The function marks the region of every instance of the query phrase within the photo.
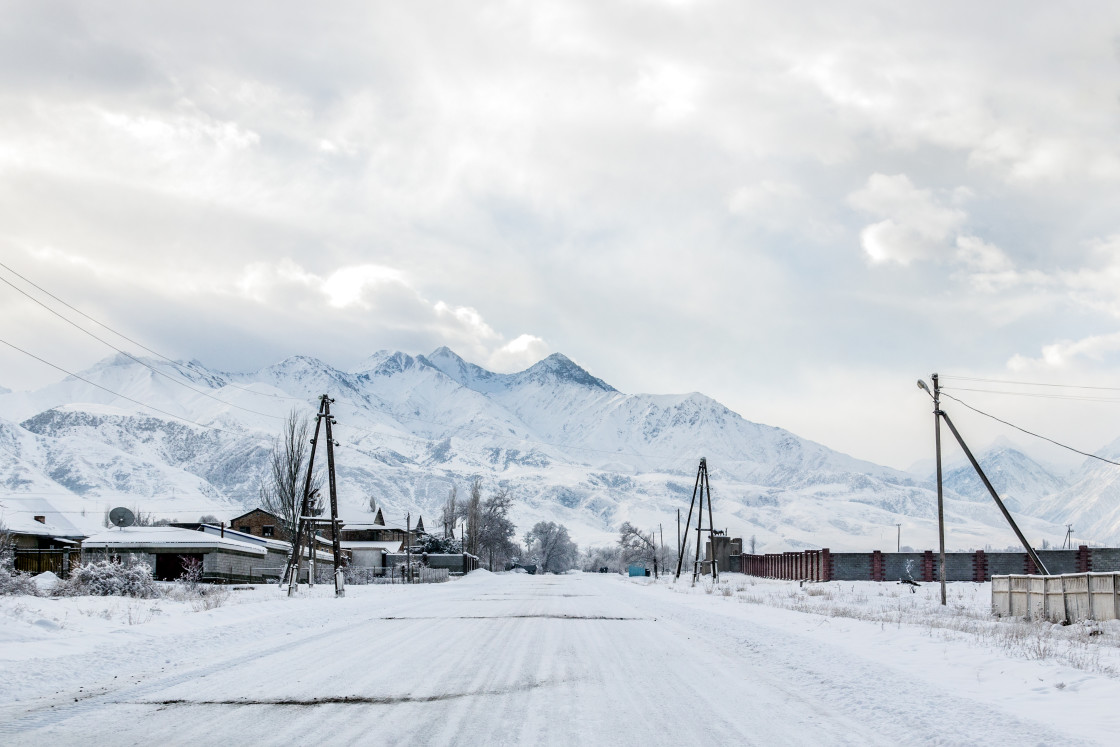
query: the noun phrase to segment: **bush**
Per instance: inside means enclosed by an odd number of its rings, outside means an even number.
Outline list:
[[[147,564],[141,563],[126,565],[106,560],[100,562],[84,564],[73,570],[69,579],[59,584],[56,592],[61,595],[74,596],[126,596],[148,598],[159,596],[158,587],[153,578],[151,569]]]
[[[12,568],[10,562],[3,562],[0,558],[0,595],[25,595],[34,596],[38,595],[38,589],[30,574],[17,571]]]

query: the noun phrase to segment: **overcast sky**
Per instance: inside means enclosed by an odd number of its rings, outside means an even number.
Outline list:
[[[777,425],[862,458],[903,468],[932,454],[930,407],[914,381],[929,374],[1120,387],[1120,4],[954,3],[544,2],[5,3],[0,34],[0,253],[4,263],[81,309],[162,352],[227,370],[254,370],[293,354],[313,355],[344,369],[380,348],[426,353],[442,344],[495,371],[519,370],[551,352],[562,352],[624,392],[703,391],[754,421]],[[1081,448],[1095,449],[1120,435],[1118,403],[957,391],[967,402]],[[1,338],[74,371],[112,353],[0,284]],[[22,390],[59,377],[56,371],[0,348],[0,385]],[[1010,430],[950,405],[962,430],[980,444]],[[1120,390],[1031,389],[1115,401]],[[1017,387],[947,380],[969,389]]]

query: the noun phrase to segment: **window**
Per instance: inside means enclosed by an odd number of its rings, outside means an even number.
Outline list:
[[[251,527],[247,526],[240,526],[237,531],[243,532],[241,533],[251,534]]]
[[[267,537],[272,537],[274,534],[274,525],[266,525],[262,527],[262,536]]]

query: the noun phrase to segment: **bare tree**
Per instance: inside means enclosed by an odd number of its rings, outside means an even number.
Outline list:
[[[571,540],[566,527],[552,522],[538,522],[525,537],[528,554],[534,558],[542,571],[559,573],[575,567],[578,557],[578,547]]]
[[[478,556],[480,549],[479,543],[482,518],[482,486],[480,478],[476,478],[472,483],[468,500],[459,507],[460,516],[465,519],[466,525],[465,534],[463,538],[464,551],[473,555]]]
[[[443,524],[445,537],[454,538],[454,526],[459,517],[457,502],[457,487],[452,484],[447,501],[442,508],[440,518]]]
[[[281,432],[276,438],[271,448],[265,474],[260,481],[259,496],[261,508],[277,516],[288,534],[290,542],[294,544],[296,531],[302,505],[311,448],[310,440],[311,430],[309,419],[293,410],[286,419]],[[308,510],[317,511],[321,502],[318,492],[322,482],[321,476],[317,472],[312,478],[311,493],[315,498]]]

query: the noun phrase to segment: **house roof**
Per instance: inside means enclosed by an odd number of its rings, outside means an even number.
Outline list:
[[[383,550],[387,552],[398,552],[404,543],[400,540],[390,541],[352,541],[340,540],[340,546],[345,549],[358,550]]]
[[[83,543],[83,549],[96,548],[119,549],[145,547],[198,548],[222,549],[264,556],[268,552],[264,546],[227,536],[223,537],[203,532],[175,527],[129,527],[109,530],[88,537]]]
[[[238,520],[249,516],[255,513],[261,513],[271,517],[278,522],[282,522],[282,518],[262,508],[258,507],[229,520],[230,524]]]
[[[12,533],[30,535],[77,539],[87,536],[87,532],[82,531],[72,523],[59,511],[45,499],[36,497],[4,496],[5,507],[0,510],[0,520]],[[34,516],[44,516],[46,520],[45,524],[35,520]]]

